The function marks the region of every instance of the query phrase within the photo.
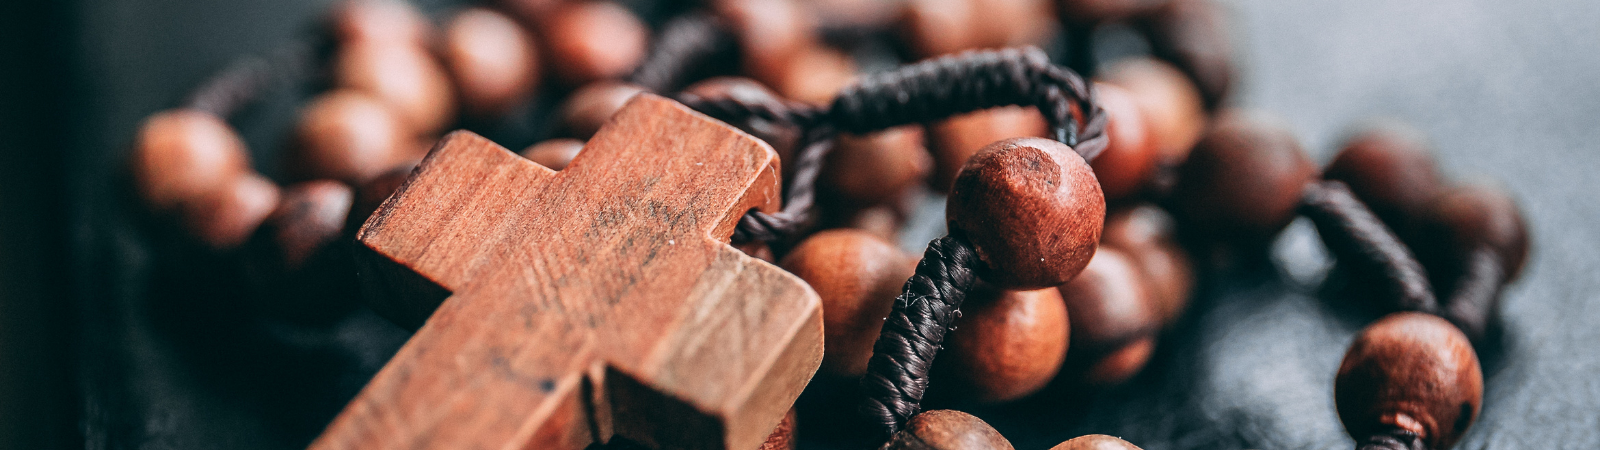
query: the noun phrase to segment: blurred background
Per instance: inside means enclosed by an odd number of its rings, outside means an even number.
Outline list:
[[[1431,137],[1447,174],[1457,177],[1489,176],[1505,184],[1520,202],[1536,241],[1528,271],[1506,294],[1503,310],[1507,332],[1504,360],[1489,368],[1484,414],[1461,448],[1600,448],[1600,295],[1600,82],[1600,3],[1589,0],[1299,0],[1225,0],[1241,69],[1233,104],[1280,116],[1319,163],[1328,159],[1351,125],[1377,116],[1410,122]],[[12,0],[0,3],[0,448],[200,448],[275,434],[265,448],[296,441],[309,425],[243,430],[232,439],[163,437],[161,430],[184,427],[195,413],[148,409],[137,432],[105,431],[125,411],[85,398],[85,370],[108,356],[84,349],[81,340],[101,298],[128,288],[127,274],[103,254],[116,246],[99,229],[137,125],[145,116],[174,104],[189,89],[239,55],[263,53],[311,28],[333,4],[326,0],[233,1],[197,0]],[[1170,373],[1145,383],[1150,388],[1119,393],[1068,428],[1146,438],[1146,448],[1350,448],[1327,394],[1333,370],[1358,323],[1337,320],[1289,282],[1244,280],[1203,291],[1194,326],[1181,344],[1164,347],[1153,368]],[[1288,246],[1289,258],[1315,258]],[[421,3],[438,10],[445,1]]]

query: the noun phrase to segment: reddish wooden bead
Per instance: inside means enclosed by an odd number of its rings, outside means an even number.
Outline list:
[[[1153,52],[1181,67],[1193,82],[1207,108],[1214,108],[1222,103],[1230,93],[1234,79],[1233,51],[1227,14],[1219,3],[1211,0],[1166,0],[1161,7],[1141,19]]]
[[[452,122],[456,113],[455,98],[447,71],[422,46],[410,44],[361,41],[342,45],[333,64],[337,86],[364,91],[385,102],[419,134],[426,134],[441,130]]]
[[[1482,390],[1482,375],[1477,356],[1466,336],[1444,319],[1422,313],[1404,312],[1389,315],[1363,329],[1351,345],[1339,369],[1335,384],[1335,399],[1339,416],[1347,431],[1360,442],[1369,437],[1386,435],[1398,431],[1415,433],[1429,449],[1449,449],[1476,419],[1481,408]]]
[[[364,183],[388,169],[410,154],[413,142],[409,128],[385,103],[363,92],[346,89],[340,89],[320,95],[302,110],[300,121],[296,128],[296,144],[290,152],[285,153],[285,166],[290,172],[303,179],[332,179],[354,184]]]
[[[563,127],[568,134],[579,139],[586,140],[590,137],[634,96],[645,90],[640,86],[611,81],[601,81],[586,85],[569,95],[561,108],[561,115]]]
[[[770,263],[776,264],[777,259],[775,254],[768,243],[759,241],[751,241],[740,244],[732,245],[737,249],[749,256]]]
[[[350,242],[345,234],[353,199],[352,189],[341,183],[329,180],[315,180],[290,186],[285,189],[278,206],[258,233],[257,245],[262,246],[261,251],[254,252],[252,277],[260,298],[257,306],[267,315],[296,322],[330,324],[358,305],[354,260],[350,252]]]
[[[526,101],[536,88],[540,77],[539,54],[531,34],[508,16],[486,8],[468,8],[455,16],[447,26],[444,36],[443,57],[457,84],[465,108],[470,114],[491,115],[501,114]]]
[[[1125,88],[1138,102],[1150,130],[1152,143],[1164,160],[1181,161],[1186,158],[1189,152],[1205,130],[1207,118],[1202,97],[1196,87],[1182,72],[1168,64],[1160,61],[1140,58],[1119,61],[1108,66],[1100,75],[1105,82]]]
[[[1184,165],[1179,168],[1179,179],[1173,190],[1174,213],[1185,221],[1185,226],[1194,226],[1218,236],[1259,243],[1273,237],[1293,219],[1305,185],[1316,175],[1316,169],[1292,134],[1280,125],[1241,113],[1235,112],[1224,115],[1209,129]]]
[[[863,231],[891,242],[899,239],[900,231],[906,223],[906,214],[893,206],[883,205],[858,209],[852,212],[846,223],[847,227]]]
[[[586,143],[581,140],[566,138],[558,138],[544,141],[533,145],[519,152],[521,156],[554,170],[561,170],[567,167],[571,162],[581,151]]]
[[[141,126],[133,152],[131,164],[133,179],[140,195],[150,207],[158,211],[172,211],[182,203],[197,200],[220,190],[249,169],[249,161],[245,144],[228,124],[216,116],[196,110],[177,109],[162,112],[149,117]]]
[[[777,80],[785,77],[784,73],[790,71],[790,61],[818,43],[815,31],[816,21],[805,6],[794,0],[719,0],[712,2],[713,10],[724,21],[737,37],[745,72],[765,80]]]
[[[783,101],[779,95],[760,82],[753,79],[741,77],[716,77],[695,83],[684,89],[683,93],[696,95],[706,98],[730,98],[749,103],[774,103]],[[760,120],[754,120],[750,123],[739,125],[747,128],[747,132],[771,145],[784,163],[784,170],[792,169],[791,163],[802,132],[798,128]]]
[[[1158,159],[1156,148],[1151,144],[1150,133],[1146,126],[1142,110],[1136,98],[1125,89],[1112,84],[1094,83],[1096,98],[1106,113],[1109,120],[1106,132],[1109,139],[1108,147],[1090,163],[1108,200],[1124,199],[1139,193],[1154,172]]]
[[[884,450],[1013,450],[1013,446],[997,431],[981,419],[963,412],[951,410],[933,410],[919,413],[908,422],[905,429],[895,434],[889,442],[884,446]]]
[[[835,141],[835,147],[827,156],[820,180],[820,187],[831,197],[857,205],[882,205],[898,200],[922,183],[932,170],[932,159],[924,145],[922,128],[914,126],[903,126],[867,135],[840,134]]]
[[[335,7],[332,16],[332,27],[340,43],[351,43],[361,41],[381,43],[397,43],[417,45],[427,45],[433,32],[432,25],[425,16],[407,1],[399,0],[348,0]]]
[[[1104,354],[1090,364],[1082,377],[1084,383],[1091,386],[1114,386],[1123,384],[1141,372],[1148,363],[1156,344],[1154,335],[1147,335],[1122,344]]]
[[[540,23],[549,16],[552,11],[566,0],[495,0],[494,2],[502,9],[524,24],[535,24]]]
[[[1097,434],[1082,436],[1065,441],[1051,448],[1051,450],[1141,450],[1140,448],[1122,439],[1110,436]]]
[[[1018,137],[1047,137],[1048,124],[1036,108],[1009,106],[984,110],[956,116],[929,126],[927,143],[933,151],[935,161],[931,187],[939,192],[947,192],[956,175],[971,157],[986,146],[1000,140]]]
[[[1057,25],[1053,2],[1049,0],[995,0],[979,1],[967,0],[973,4],[975,14],[969,17],[976,22],[976,46],[980,48],[994,48],[1030,45],[1042,46],[1056,33]]]
[[[854,81],[856,72],[854,61],[850,56],[836,50],[818,46],[809,47],[782,61],[779,71],[771,81],[773,86],[785,97],[818,105],[828,105],[840,90]]]
[[[1393,229],[1402,230],[1423,212],[1424,207],[1443,189],[1442,179],[1428,145],[1418,131],[1398,125],[1390,125],[1361,132],[1349,140],[1324,170],[1322,178],[1341,181]]]
[[[352,189],[341,183],[329,180],[318,180],[296,184],[285,189],[279,204],[268,220],[271,228],[272,240],[276,245],[283,267],[291,271],[297,270],[324,248],[341,237],[353,203],[354,194]]]
[[[895,298],[908,278],[913,274],[914,266],[906,261],[910,258],[891,244],[866,232],[844,229],[837,229],[817,233],[799,244],[781,261],[780,266],[809,283],[820,297],[823,307],[824,333],[824,357],[821,368],[825,373],[846,377],[858,377],[865,373],[872,349]]]
[[[278,204],[280,193],[278,186],[271,181],[253,172],[247,172],[226,183],[219,189],[211,192],[194,201],[184,203],[182,207],[183,222],[190,233],[214,250],[233,250],[246,242]]]
[[[983,403],[995,403],[1016,400],[1034,393],[1045,387],[1056,375],[1067,353],[1069,333],[1068,311],[1055,288],[1026,291],[1000,290],[985,286],[970,293],[962,309],[962,315],[944,342],[945,347],[937,360],[936,378],[952,387],[957,396]]]
[[[1071,339],[1073,351],[1105,350],[1156,331],[1160,327],[1159,314],[1148,293],[1142,276],[1134,261],[1124,253],[1113,248],[1101,247],[1078,277],[1058,288],[1071,320]]]
[[[557,76],[569,84],[580,85],[598,80],[619,78],[628,74],[642,61],[646,54],[649,36],[649,29],[639,18],[622,6],[609,1],[583,1],[563,4],[551,13],[550,17],[545,21],[544,36],[547,42],[551,67]]]
[[[1006,289],[1033,289],[1056,286],[1071,280],[1087,265],[1098,244],[1105,215],[1105,202],[1098,183],[1087,163],[1069,147],[1057,141],[1039,138],[1013,138],[991,144],[970,159],[955,180],[947,206],[947,217],[952,233],[960,233],[970,240],[984,265],[978,274],[986,281]]]
[[[976,47],[981,35],[980,26],[971,18],[978,14],[973,2],[966,0],[910,0],[903,2],[900,32],[918,56],[929,57],[957,52]]]
[[[797,445],[796,430],[796,411],[792,406],[762,445],[756,450],[795,450]]]
[[[1170,325],[1180,316],[1186,307],[1195,281],[1192,264],[1186,252],[1174,241],[1172,219],[1163,211],[1149,204],[1122,210],[1108,215],[1102,238],[1102,248],[1110,247],[1123,252],[1132,259],[1146,282],[1146,289],[1158,311],[1159,322]]]
[[[1429,242],[1423,243],[1417,251],[1434,253],[1433,257],[1457,258],[1471,251],[1486,247],[1499,256],[1506,282],[1516,279],[1525,265],[1529,253],[1530,239],[1522,214],[1515,201],[1501,186],[1481,182],[1456,186],[1445,189],[1425,207],[1423,233]]]

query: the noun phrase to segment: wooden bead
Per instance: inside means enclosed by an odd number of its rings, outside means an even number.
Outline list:
[[[1050,0],[997,0],[977,1],[969,0],[974,6],[974,15],[970,16],[976,23],[976,47],[981,48],[994,48],[1030,45],[1042,46],[1055,34],[1057,27],[1054,6]]]
[[[738,39],[744,71],[761,79],[776,80],[784,77],[784,73],[790,71],[790,61],[818,44],[815,30],[816,22],[807,7],[794,0],[720,0],[712,2],[713,9]]]
[[[1083,24],[1093,24],[1124,19],[1147,13],[1164,4],[1167,0],[1058,0],[1056,3],[1063,18],[1071,22]]]
[[[1170,325],[1178,319],[1186,307],[1195,281],[1193,267],[1186,252],[1174,239],[1172,218],[1160,209],[1149,204],[1122,210],[1108,215],[1102,238],[1102,248],[1110,247],[1123,252],[1132,259],[1146,282],[1146,290],[1158,310],[1158,316],[1161,323]]]
[[[913,274],[914,266],[907,262],[910,258],[891,244],[865,232],[836,228],[818,233],[804,240],[782,259],[780,266],[809,283],[822,300],[824,328],[824,356],[821,369],[824,373],[845,377],[858,377],[865,373],[872,349],[895,298],[908,278]]]
[[[850,56],[839,51],[815,45],[806,49],[781,62],[780,72],[771,80],[774,87],[785,97],[818,105],[829,105],[839,91],[854,81],[856,72],[854,61]]]
[[[151,208],[160,212],[174,211],[182,202],[194,201],[218,191],[248,170],[249,162],[244,142],[226,122],[211,114],[195,110],[175,109],[153,115],[142,124],[136,142],[131,163],[133,179],[140,195]]]
[[[1048,124],[1036,108],[1009,106],[978,111],[953,117],[929,126],[927,143],[933,151],[935,161],[931,187],[938,192],[947,192],[956,175],[971,157],[986,146],[1000,140],[1018,137],[1047,137]]]
[[[1140,448],[1126,441],[1119,438],[1105,435],[1095,434],[1082,436],[1065,441],[1051,448],[1051,450],[1141,450]]]
[[[1105,111],[1109,120],[1106,132],[1109,138],[1108,146],[1091,164],[1108,200],[1124,199],[1139,193],[1154,172],[1158,159],[1156,148],[1151,144],[1150,133],[1146,126],[1144,116],[1136,98],[1125,89],[1112,84],[1094,83],[1096,98]]]
[[[870,207],[857,209],[852,212],[846,223],[846,227],[866,232],[890,242],[898,240],[901,230],[906,222],[906,214],[894,206],[886,205],[879,205]]]
[[[302,110],[300,120],[296,127],[296,144],[291,151],[285,153],[285,167],[296,176],[303,179],[332,179],[359,185],[382,173],[410,154],[413,142],[409,128],[385,103],[364,92],[346,89],[340,89],[320,95]]]
[[[789,411],[782,419],[758,450],[795,450],[797,446],[796,429],[796,411],[792,406]]]
[[[1263,242],[1273,237],[1293,219],[1305,185],[1316,175],[1316,169],[1291,133],[1276,123],[1236,112],[1224,115],[1209,129],[1185,164],[1178,169],[1179,179],[1173,190],[1174,213],[1186,223],[1218,236],[1249,242]]]
[[[280,203],[269,218],[273,241],[276,245],[284,267],[289,270],[297,270],[324,248],[342,236],[347,217],[353,204],[354,194],[351,188],[339,182],[328,180],[318,180],[296,184],[285,189]]]
[[[410,44],[361,41],[342,45],[334,62],[335,82],[337,86],[366,92],[388,104],[399,116],[405,119],[415,133],[426,134],[438,131],[453,122],[456,112],[455,98],[447,71],[422,47]]]
[[[1210,109],[1221,105],[1231,91],[1234,78],[1233,51],[1227,14],[1219,3],[1211,0],[1169,0],[1142,20],[1153,53],[1173,62],[1193,81],[1205,106]]]
[[[1078,277],[1058,288],[1071,320],[1071,339],[1073,352],[1104,350],[1152,333],[1160,327],[1158,312],[1150,298],[1138,267],[1126,254],[1114,248],[1101,247]]]
[[[369,181],[357,187],[354,191],[354,199],[346,229],[351,231],[359,229],[373,212],[409,179],[417,165],[417,161],[408,161],[395,166]]]
[[[1529,252],[1530,240],[1523,216],[1514,199],[1499,185],[1479,182],[1446,188],[1425,207],[1422,235],[1427,238],[1419,246],[1418,251],[1432,253],[1433,258],[1457,258],[1479,248],[1489,248],[1499,257],[1506,282],[1516,279],[1525,265]]]
[[[564,0],[494,0],[495,4],[524,24],[537,24],[545,20],[555,8],[566,1]]]
[[[1359,443],[1370,437],[1399,432],[1415,433],[1429,449],[1449,449],[1477,418],[1481,407],[1482,391],[1482,375],[1478,359],[1466,336],[1444,319],[1421,313],[1403,312],[1386,316],[1360,332],[1346,354],[1335,381],[1335,397],[1338,414],[1346,429]]]
[[[938,357],[935,377],[959,397],[982,403],[997,403],[1019,399],[1043,389],[1056,375],[1067,353],[1069,333],[1068,311],[1055,288],[1024,291],[1000,290],[985,286],[968,294],[960,317],[944,342],[945,347]]]
[[[932,410],[919,413],[907,423],[906,428],[895,434],[885,446],[883,450],[1012,450],[1013,446],[997,431],[981,419],[963,412],[951,410]]]
[[[648,27],[636,16],[624,7],[609,1],[585,1],[561,4],[544,23],[551,67],[557,76],[570,85],[580,85],[603,79],[615,79],[626,75],[634,69],[646,55],[649,36]]]
[[[387,43],[403,43],[417,45],[427,45],[433,32],[432,25],[425,16],[407,1],[399,0],[348,0],[335,7],[332,16],[332,27],[340,43],[366,42]]]
[[[540,77],[539,54],[531,34],[508,16],[486,8],[468,8],[455,16],[447,26],[444,36],[443,59],[451,71],[459,89],[463,105],[468,112],[477,115],[499,115],[526,101],[536,88]]]
[[[974,3],[967,0],[908,0],[903,3],[903,7],[900,32],[919,57],[929,57],[957,52],[976,47],[980,33],[979,27],[972,18],[977,15]]]
[[[783,101],[779,95],[760,82],[753,79],[742,77],[716,77],[695,83],[684,89],[683,93],[696,95],[705,98],[730,98],[749,103],[774,103]],[[788,170],[792,168],[792,162],[802,131],[797,128],[757,119],[745,124],[736,124],[747,132],[771,145],[785,164],[783,169]]]
[[[645,91],[640,86],[611,81],[601,81],[586,85],[572,93],[566,100],[561,108],[562,125],[567,134],[585,141],[590,137],[634,96]]]
[[[747,255],[766,262],[776,264],[777,259],[775,254],[768,243],[760,241],[751,241],[740,244],[735,244],[734,247]]]
[[[220,188],[182,206],[183,221],[189,232],[212,249],[222,251],[235,249],[246,242],[278,204],[280,193],[278,186],[271,181],[253,172],[247,172],[226,183]]]
[[[1033,289],[1056,286],[1071,280],[1087,265],[1098,244],[1105,215],[1105,200],[1089,166],[1075,151],[1058,141],[1040,138],[1013,138],[991,144],[970,159],[955,180],[947,206],[947,218],[952,233],[961,233],[971,242],[984,265],[978,275],[985,280],[1005,289]]]
[[[554,170],[561,170],[568,166],[571,162],[581,151],[586,143],[581,140],[566,138],[558,138],[544,141],[533,145],[519,152],[521,156]]]
[[[924,146],[922,128],[914,126],[903,126],[867,135],[840,134],[835,141],[835,147],[828,155],[824,164],[819,186],[829,197],[856,205],[882,205],[898,200],[922,183],[932,170],[932,158]]]
[[[1152,143],[1164,160],[1179,162],[1185,159],[1205,129],[1207,118],[1202,97],[1192,82],[1180,71],[1169,64],[1151,59],[1138,58],[1119,61],[1108,66],[1100,75],[1105,82],[1125,88],[1139,104],[1150,130]]]
[[[1082,376],[1082,381],[1089,386],[1116,386],[1125,383],[1142,371],[1149,361],[1155,346],[1155,335],[1147,335],[1120,345],[1092,362]]]
[[[1412,222],[1443,187],[1442,179],[1428,145],[1418,131],[1395,124],[1363,131],[1349,140],[1324,170],[1323,179],[1342,181],[1379,217],[1398,231]]]
[[[254,252],[252,277],[259,299],[256,306],[267,316],[298,323],[327,325],[335,322],[358,305],[355,264],[345,232],[353,199],[353,191],[344,184],[329,180],[315,180],[286,187],[279,204],[258,233],[258,240],[251,245],[261,246],[261,250]]]

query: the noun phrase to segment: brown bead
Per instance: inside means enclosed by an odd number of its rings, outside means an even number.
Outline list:
[[[319,180],[296,184],[284,190],[280,203],[268,220],[272,230],[272,237],[284,267],[291,271],[300,268],[326,246],[340,238],[353,202],[354,194],[351,188],[339,182],[328,180]]]
[[[410,153],[413,142],[407,125],[383,102],[361,91],[341,89],[320,95],[301,111],[301,117],[296,129],[296,144],[290,152],[285,153],[285,167],[301,179],[332,179],[354,184],[364,183],[390,168]]]
[[[775,80],[783,78],[783,73],[789,71],[790,61],[818,43],[815,29],[816,23],[808,8],[794,0],[719,0],[712,2],[713,9],[738,39],[745,72],[766,80]]]
[[[1056,375],[1066,355],[1069,335],[1068,311],[1055,288],[1024,291],[1000,290],[985,286],[968,294],[955,328],[947,336],[937,362],[936,379],[950,387],[961,397],[982,403],[995,403],[1016,400],[1034,393],[1045,387]]]
[[[1474,250],[1487,247],[1499,256],[1505,282],[1517,279],[1525,265],[1529,252],[1530,240],[1523,216],[1514,199],[1501,186],[1481,182],[1456,186],[1445,189],[1425,207],[1423,233],[1429,240],[1420,245],[1418,251],[1431,253],[1430,257],[1458,259]]]
[[[1009,106],[978,111],[953,117],[929,126],[927,143],[933,151],[935,162],[931,187],[938,192],[947,192],[956,175],[971,157],[986,146],[1000,140],[1018,137],[1047,137],[1048,124],[1036,108]]]
[[[776,263],[776,257],[769,244],[761,241],[750,241],[740,244],[735,244],[734,247],[747,255],[769,263]]]
[[[271,181],[253,172],[247,172],[195,201],[184,203],[182,207],[183,221],[190,233],[214,250],[232,250],[245,243],[278,204],[280,193],[278,186]]]
[[[611,1],[583,1],[561,4],[544,23],[544,34],[549,50],[550,66],[558,77],[570,85],[583,85],[597,80],[621,78],[630,72],[645,58],[650,31],[641,20],[625,8]]]
[[[852,58],[846,54],[826,47],[816,46],[804,50],[783,61],[780,71],[772,81],[773,86],[785,97],[817,105],[829,105],[839,91],[854,81],[856,74],[856,67]]]
[[[524,24],[534,24],[542,22],[555,8],[566,1],[564,0],[495,0],[494,3]]]
[[[539,54],[531,34],[508,16],[486,8],[469,8],[457,14],[450,22],[444,35],[443,59],[451,71],[459,89],[463,105],[468,112],[477,115],[499,115],[526,101],[536,88],[540,77]]]
[[[441,130],[452,122],[456,113],[455,98],[447,71],[422,47],[411,44],[362,41],[342,45],[335,60],[334,70],[337,86],[363,91],[383,101],[408,123],[416,134],[427,134]]]
[[[819,185],[829,196],[857,205],[882,205],[898,200],[925,180],[932,169],[932,158],[924,146],[922,128],[914,126],[903,126],[867,135],[840,134],[836,139],[834,148],[828,155],[823,167]]]
[[[797,445],[796,432],[796,410],[792,407],[784,416],[767,439],[757,450],[795,450]]]
[[[252,278],[260,298],[257,306],[267,315],[296,322],[331,323],[350,311],[359,303],[354,258],[350,253],[351,243],[345,232],[353,199],[353,191],[344,184],[329,180],[316,180],[290,186],[285,189],[278,206],[258,233],[257,245],[264,246],[261,251],[254,252]]]
[[[967,0],[907,0],[903,5],[900,32],[918,56],[929,57],[957,52],[977,47],[981,32],[979,25],[972,18],[978,14],[974,2]]]
[[[142,125],[138,135],[131,161],[133,179],[140,195],[151,208],[158,211],[172,211],[184,202],[197,200],[220,190],[249,169],[249,161],[244,142],[228,124],[216,116],[196,110],[177,109],[162,112],[149,117]]]
[[[1477,356],[1465,335],[1444,319],[1421,313],[1403,312],[1389,315],[1362,330],[1351,345],[1339,369],[1335,384],[1335,397],[1338,414],[1347,431],[1360,443],[1370,437],[1391,435],[1397,431],[1413,433],[1430,449],[1449,449],[1476,419],[1481,408],[1482,390],[1482,375]]]
[[[894,207],[887,205],[880,205],[857,209],[851,214],[846,223],[847,227],[863,231],[891,242],[897,240],[901,229],[905,225],[906,219],[905,215]]]
[[[1206,107],[1215,108],[1222,104],[1231,91],[1234,78],[1233,51],[1227,15],[1220,4],[1211,0],[1170,0],[1142,20],[1153,53],[1179,66],[1193,81]]]
[[[1134,445],[1122,439],[1105,435],[1095,434],[1082,436],[1065,441],[1051,448],[1051,450],[1141,450],[1140,447]]]
[[[1139,58],[1119,61],[1108,66],[1101,74],[1104,81],[1125,88],[1138,102],[1142,111],[1154,145],[1162,159],[1176,162],[1184,160],[1205,129],[1207,117],[1201,95],[1192,82],[1180,71],[1168,64],[1157,60]]]
[[[1102,238],[1102,248],[1110,247],[1123,252],[1133,260],[1146,282],[1146,289],[1158,311],[1159,321],[1164,324],[1173,324],[1186,308],[1195,280],[1192,263],[1184,249],[1174,241],[1172,219],[1160,209],[1149,204],[1122,210],[1108,215]]]
[[[1104,354],[1090,364],[1082,379],[1085,384],[1092,386],[1114,386],[1123,384],[1141,372],[1148,362],[1153,352],[1155,345],[1155,335],[1147,335],[1123,344],[1111,351]]]
[[[591,136],[635,95],[645,90],[640,86],[611,81],[601,81],[586,85],[569,95],[561,108],[562,123],[566,133],[579,139],[586,140]]]
[[[417,165],[416,161],[408,161],[395,166],[369,181],[357,187],[354,191],[353,205],[350,213],[349,222],[346,226],[347,231],[353,232],[361,227],[370,215],[408,180]]]
[[[1251,242],[1263,242],[1274,236],[1293,219],[1305,185],[1316,175],[1316,169],[1291,133],[1278,124],[1237,112],[1224,114],[1207,132],[1184,165],[1179,168],[1177,185],[1173,189],[1174,212],[1188,226],[1195,226],[1219,236]]]
[[[779,95],[760,82],[753,79],[741,77],[717,77],[694,83],[682,91],[686,94],[691,94],[706,98],[731,98],[747,103],[778,103],[783,101]],[[789,171],[801,134],[798,128],[757,119],[745,124],[737,124],[741,128],[772,146],[784,164],[784,169]]]
[[[961,233],[971,242],[984,265],[978,273],[984,280],[1006,289],[1033,289],[1056,286],[1071,280],[1087,265],[1098,244],[1105,215],[1105,202],[1099,186],[1086,162],[1068,146],[1057,141],[1040,138],[1013,138],[991,144],[970,159],[955,180],[947,206],[947,219],[952,233]]]
[[[1158,313],[1146,290],[1146,285],[1134,261],[1124,253],[1113,248],[1101,247],[1078,277],[1058,288],[1071,320],[1071,339],[1073,352],[1105,350],[1156,331],[1160,325]]]
[[[1156,149],[1151,143],[1142,110],[1135,97],[1125,89],[1111,84],[1095,83],[1096,97],[1109,119],[1106,132],[1109,139],[1108,147],[1090,163],[1108,200],[1124,199],[1139,193],[1153,173],[1159,158]]]
[[[583,148],[585,143],[577,139],[563,138],[557,138],[544,141],[533,145],[519,152],[521,156],[554,170],[561,170],[567,167]]]
[[[1057,0],[1057,4],[1062,17],[1072,22],[1084,24],[1093,24],[1124,19],[1150,12],[1165,3],[1168,0]]]
[[[406,0],[348,0],[335,7],[332,16],[332,27],[341,44],[361,41],[383,43],[403,43],[417,45],[427,45],[433,32],[432,25],[425,16]]]
[[[824,356],[821,369],[826,373],[846,377],[858,377],[866,372],[867,363],[885,318],[889,313],[894,299],[914,270],[914,266],[906,262],[910,258],[888,242],[864,232],[844,228],[819,232],[803,241],[781,260],[780,266],[809,283],[822,300],[824,327]]]
[[[1418,131],[1398,125],[1389,125],[1363,131],[1350,139],[1323,171],[1323,179],[1341,181],[1391,227],[1401,231],[1423,212],[1423,208],[1437,195],[1443,186],[1442,179],[1428,145]]]
[[[919,413],[907,423],[906,428],[895,434],[885,446],[884,450],[1013,450],[1013,446],[997,431],[981,419],[963,412],[951,410],[933,410]]]
[[[976,46],[982,48],[994,48],[1030,45],[1044,45],[1056,31],[1057,23],[1055,16],[1054,6],[1050,0],[995,0],[979,1],[967,0],[974,4],[974,15],[970,17],[976,21]]]

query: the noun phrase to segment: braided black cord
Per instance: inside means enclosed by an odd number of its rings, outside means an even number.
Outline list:
[[[713,15],[701,12],[677,16],[666,23],[654,41],[654,45],[644,60],[627,78],[628,82],[641,86],[653,92],[671,92],[682,86],[692,71],[717,56],[734,48],[734,39]]]
[[[825,120],[824,111],[814,106],[771,98],[709,98],[689,93],[679,94],[678,100],[690,108],[749,131],[757,121],[780,127],[804,130],[798,145],[800,150],[794,159],[794,169],[786,187],[783,210],[775,214],[753,211],[747,213],[736,227],[731,241],[738,243],[757,241],[768,242],[782,241],[798,234],[809,219],[815,196],[815,183],[819,176],[827,153],[831,149],[833,129]]]
[[[975,269],[979,261],[970,243],[957,234],[940,238],[930,243],[914,274],[905,284],[901,295],[895,299],[892,309],[874,346],[867,372],[860,381],[865,399],[861,411],[881,429],[883,439],[888,439],[919,411],[920,403],[928,384],[928,372],[946,334],[955,320],[960,316],[959,309],[967,293],[976,281]]]
[[[213,75],[189,93],[183,103],[184,107],[205,111],[225,119],[229,118],[247,106],[259,100],[266,90],[275,85],[309,79],[317,72],[319,64],[318,50],[322,45],[321,37],[314,39],[302,38],[263,56],[248,56],[234,61],[221,71]]]
[[[1414,433],[1396,431],[1390,434],[1370,436],[1363,442],[1358,443],[1357,450],[1429,450],[1424,444],[1419,436]]]
[[[1409,250],[1341,181],[1321,181],[1307,184],[1300,207],[1301,213],[1312,220],[1325,243],[1339,261],[1389,283],[1385,288],[1394,300],[1396,309],[1424,312],[1434,314],[1439,313],[1439,305],[1422,267]]]
[[[1501,290],[1505,283],[1505,274],[1498,254],[1490,248],[1484,247],[1467,253],[1465,264],[1465,273],[1458,280],[1443,307],[1443,315],[1460,329],[1475,343],[1482,344],[1487,336],[1489,319]]]

